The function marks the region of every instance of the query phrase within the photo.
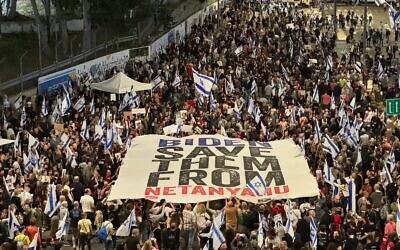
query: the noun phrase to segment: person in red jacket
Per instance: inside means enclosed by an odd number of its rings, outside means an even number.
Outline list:
[[[32,241],[35,235],[39,230],[39,227],[36,226],[36,221],[33,217],[30,221],[30,225],[27,226],[25,230],[25,235],[27,235],[28,236],[30,241]],[[41,246],[41,234],[39,231],[38,237],[38,242],[37,240],[38,246]]]

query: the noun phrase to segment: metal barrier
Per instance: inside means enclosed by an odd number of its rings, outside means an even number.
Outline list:
[[[57,70],[73,64],[79,61],[85,60],[88,57],[100,51],[107,49],[109,46],[122,44],[137,39],[137,36],[126,36],[109,41],[99,45],[87,51],[85,51],[75,56],[56,63],[52,65],[45,67],[40,70],[35,71],[31,72],[19,77],[0,83],[0,91],[6,90],[23,82],[31,80],[39,77],[42,75],[48,74]]]

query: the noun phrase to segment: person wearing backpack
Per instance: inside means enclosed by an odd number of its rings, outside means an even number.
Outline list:
[[[100,229],[100,230],[105,231],[106,234],[104,238],[104,232],[101,237],[105,247],[105,250],[113,250],[115,245],[114,242],[113,238],[115,234],[114,226],[113,225],[110,219],[107,219],[102,225]]]
[[[82,214],[82,220],[81,218],[78,222],[79,240],[79,249],[84,250],[85,248],[85,244],[89,245],[88,246],[88,249],[91,250],[91,243],[90,243],[92,231],[93,231],[91,222],[88,218],[87,220],[87,214],[85,213]]]

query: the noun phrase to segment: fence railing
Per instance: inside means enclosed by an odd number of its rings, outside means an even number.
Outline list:
[[[136,40],[138,36],[127,36],[125,37],[117,38],[111,41],[106,42],[72,57],[43,68],[41,70],[37,70],[23,75],[13,79],[0,83],[0,91],[5,90],[23,83],[23,82],[32,80],[42,75],[45,75],[63,68],[67,66],[72,66],[74,63],[82,61],[95,54],[100,51],[106,50],[108,47],[116,45],[117,46],[124,43]]]

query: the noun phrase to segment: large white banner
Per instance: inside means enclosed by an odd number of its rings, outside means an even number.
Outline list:
[[[308,165],[298,146],[291,140],[287,140],[268,142],[254,142],[224,137],[220,135],[195,135],[183,138],[155,135],[148,135],[135,138],[125,158],[117,180],[111,191],[109,199],[131,199],[144,198],[156,201],[162,199],[177,203],[196,202],[226,198],[233,196],[252,202],[257,202],[267,199],[281,199],[317,196],[319,192],[316,180],[310,173]],[[265,180],[266,188],[263,195],[258,195],[247,185],[257,174]]]

